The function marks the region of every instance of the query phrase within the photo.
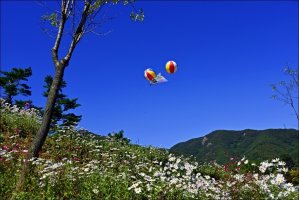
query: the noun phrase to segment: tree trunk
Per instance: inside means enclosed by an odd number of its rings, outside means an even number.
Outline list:
[[[64,62],[59,62],[55,69],[55,74],[48,96],[45,111],[42,119],[42,123],[40,128],[33,141],[31,149],[28,155],[27,159],[30,159],[34,157],[38,157],[38,155],[47,137],[50,126],[51,120],[58,91],[63,78],[64,72],[66,65]],[[16,193],[23,191],[26,176],[28,173],[29,168],[28,166],[28,162],[24,162],[26,163],[23,163],[23,167],[16,185]],[[14,197],[11,198],[14,199]]]
[[[8,94],[6,101],[8,103],[11,105],[12,105],[12,95],[10,94]]]
[[[33,141],[30,153],[30,157],[38,157],[38,153],[39,153],[44,143],[48,133],[50,126],[52,116],[54,109],[55,104],[58,91],[63,78],[65,67],[65,63],[61,64],[61,62],[56,68],[56,72],[49,92],[46,105],[45,111],[43,117],[41,126],[38,132]]]

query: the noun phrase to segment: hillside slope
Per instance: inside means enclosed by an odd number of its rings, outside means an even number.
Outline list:
[[[123,137],[122,132],[111,134],[107,137],[94,134],[86,130],[78,130],[71,127],[60,127],[55,133],[48,136],[38,158],[28,159],[28,155],[33,138],[40,125],[40,117],[32,110],[22,110],[8,104],[3,104],[0,98],[0,196],[2,200],[11,199],[92,199],[99,200],[106,199],[141,200],[146,199],[181,200],[198,199],[202,200],[219,199],[245,199],[249,196],[253,199],[298,199],[296,188],[292,183],[298,184],[297,171],[288,171],[284,163],[278,159],[254,164],[250,160],[240,159],[240,164],[222,165],[214,164],[200,164],[193,159],[182,156],[175,156],[164,149],[156,148],[151,146],[147,147],[131,144],[128,139]],[[25,166],[28,170],[24,179],[24,184],[21,192],[16,192],[16,184]]]

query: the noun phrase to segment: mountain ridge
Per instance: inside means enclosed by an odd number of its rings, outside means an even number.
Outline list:
[[[272,129],[257,130],[253,129],[235,130],[216,130],[204,136],[178,143],[170,148],[170,151],[174,153],[186,155],[194,155],[198,160],[207,162],[214,160],[222,164],[228,162],[232,158],[237,157],[239,158],[245,156],[250,159],[260,161],[277,157],[284,155],[289,155],[296,164],[299,160],[298,149],[299,145],[299,133],[297,129]]]

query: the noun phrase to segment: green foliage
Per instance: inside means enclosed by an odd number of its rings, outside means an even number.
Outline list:
[[[125,137],[124,136],[124,132],[125,131],[121,130],[117,133],[112,132],[114,133],[108,133],[108,137],[113,139],[114,140],[122,142],[120,143],[128,144],[130,143],[130,139],[129,139]]]
[[[39,112],[33,108],[25,110],[23,109],[18,108],[16,105],[12,106],[4,101],[3,99],[0,99],[1,107],[0,106],[1,114],[0,121],[1,133],[8,133],[6,132],[14,133],[19,137],[25,137],[30,134],[36,134],[36,133],[40,126],[40,119]]]
[[[299,168],[297,167],[298,168],[291,169],[289,172],[289,177],[291,182],[296,185],[299,185]]]
[[[208,162],[215,159],[218,163],[223,164],[229,162],[231,158],[241,158],[244,156],[251,160],[260,161],[272,159],[278,157],[283,154],[288,154],[295,163],[298,163],[299,158],[298,151],[299,146],[298,141],[299,135],[298,130],[292,129],[278,129],[256,130],[246,129],[248,130],[236,131],[227,131],[223,130],[215,131],[203,137],[192,139],[188,141],[176,144],[170,150],[171,152],[184,154],[185,155],[193,155],[200,161],[204,161]]]
[[[295,163],[291,156],[287,153],[283,154],[278,157],[285,162],[287,167],[291,169],[295,166]]]
[[[25,83],[32,74],[32,72],[31,67],[29,67],[24,69],[20,68],[12,68],[11,72],[0,71],[1,76],[0,79],[0,88],[2,91],[2,88],[5,95],[5,99],[7,103],[12,104],[13,102],[13,98],[18,95],[30,96],[31,94],[30,87]]]
[[[138,12],[132,11],[130,15],[130,18],[135,21],[141,21],[141,23],[144,19],[144,11],[141,9],[140,8]]]
[[[68,96],[63,93],[62,89],[66,87],[66,83],[63,79],[62,82],[59,88],[53,114],[51,124],[51,128],[54,129],[57,125],[60,126],[72,126],[77,125],[80,121],[82,117],[83,116],[76,115],[73,113],[69,113],[68,111],[76,108],[80,106],[81,105],[77,103],[78,98],[71,99],[67,97]],[[44,80],[45,82],[44,88],[46,89],[44,93],[43,94],[44,97],[47,97],[49,93],[53,80],[53,79],[50,75],[46,76]]]
[[[57,13],[50,13],[52,14],[48,14],[44,15],[41,17],[43,21],[47,21],[52,25],[50,26],[58,27],[59,23]]]
[[[18,108],[22,109],[26,109],[35,108],[33,109],[38,110],[38,112],[42,113],[42,109],[44,108],[36,106],[35,106],[31,100],[23,101],[25,100],[15,100],[15,104]]]

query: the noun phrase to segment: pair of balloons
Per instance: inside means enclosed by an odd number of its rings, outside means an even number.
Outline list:
[[[156,73],[150,68],[149,68],[145,70],[144,73],[145,78],[151,83],[149,84],[153,84],[167,82],[167,79],[161,75],[161,73],[160,72],[157,76]],[[176,72],[177,70],[177,64],[173,61],[168,61],[166,64],[165,68],[167,72],[167,73],[172,74]]]

